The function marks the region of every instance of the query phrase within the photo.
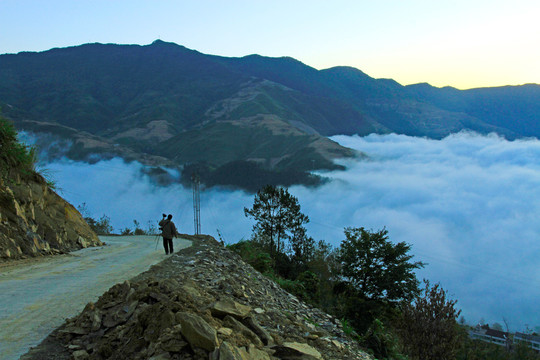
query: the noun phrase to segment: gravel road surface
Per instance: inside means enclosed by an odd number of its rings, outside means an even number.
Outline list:
[[[122,282],[146,270],[152,265],[165,259],[161,238],[156,249],[156,236],[122,236],[120,237],[99,237],[107,246],[85,249],[60,256],[29,259],[25,261],[3,264],[0,268],[0,359],[5,360],[16,359],[43,340],[50,332],[62,324],[65,319],[80,313],[88,302],[94,302],[107,290],[116,283]],[[175,252],[190,245],[190,240],[174,239]]]

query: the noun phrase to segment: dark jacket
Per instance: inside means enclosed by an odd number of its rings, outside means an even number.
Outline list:
[[[162,234],[163,238],[170,239],[177,236],[178,234],[177,230],[174,224],[171,220],[165,219],[164,219],[159,222],[159,225],[162,229]]]

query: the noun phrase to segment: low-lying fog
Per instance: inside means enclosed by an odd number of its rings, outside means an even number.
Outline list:
[[[349,170],[324,174],[333,180],[327,184],[315,189],[298,186],[289,189],[300,201],[304,213],[310,217],[309,234],[317,240],[323,239],[337,246],[344,237],[342,229],[347,226],[362,227],[375,230],[387,227],[391,241],[403,241],[413,244],[414,259],[430,263],[417,275],[440,283],[458,303],[468,324],[483,320],[487,323],[503,323],[503,318],[507,319],[512,330],[524,330],[527,324],[531,329],[540,325],[540,144],[537,139],[508,141],[499,137],[460,133],[441,140],[433,140],[398,135],[337,136],[333,139],[346,146],[366,152],[371,159],[342,161]],[[179,186],[157,187],[140,171],[142,166],[136,163],[124,164],[119,158],[92,164],[58,161],[46,165],[64,197],[76,206],[85,202],[93,218],[108,215],[116,231],[132,226],[135,218],[145,229],[148,221],[158,221],[163,213],[170,213],[182,232],[193,233],[193,210],[191,190]],[[201,220],[203,232],[218,238],[217,228],[227,244],[250,237],[252,221],[244,217],[243,208],[252,204],[253,196],[240,191],[212,190],[204,190],[201,195]]]

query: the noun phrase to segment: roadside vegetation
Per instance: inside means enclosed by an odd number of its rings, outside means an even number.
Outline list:
[[[12,123],[0,115],[0,168],[1,176],[3,181],[9,181],[17,177],[21,178],[21,180],[29,177],[35,174],[36,154],[35,149],[27,146],[19,142],[17,138],[17,132]]]
[[[77,206],[78,211],[80,212],[84,219],[97,235],[124,235],[122,236],[131,235],[155,235],[159,233],[157,227],[152,221],[148,221],[146,228],[143,228],[139,221],[133,219],[133,227],[126,227],[115,232],[115,230],[111,224],[111,221],[110,217],[104,214],[98,219],[93,217],[90,212],[86,203],[83,203]]]
[[[344,239],[336,249],[324,241],[315,241],[307,234],[305,226],[309,221],[309,217],[302,213],[298,199],[282,187],[266,186],[255,194],[253,206],[244,210],[246,216],[255,219],[251,238],[228,246],[256,269],[279,284],[284,289],[305,301],[341,319],[344,330],[358,341],[378,359],[440,360],[455,359],[540,359],[537,353],[521,345],[517,345],[510,351],[493,344],[482,343],[468,338],[467,326],[458,324],[457,320],[461,312],[457,307],[457,300],[449,298],[447,292],[438,284],[432,284],[425,279],[422,284],[416,277],[415,271],[427,265],[415,260],[410,253],[411,245],[404,242],[395,243],[390,240],[386,228],[375,231],[359,227],[344,228]]]
[[[26,183],[32,179],[39,182],[44,182],[50,189],[57,190],[56,183],[52,180],[48,169],[44,168],[38,168],[37,163],[38,160],[36,148],[27,145],[18,141],[18,133],[11,121],[5,118],[0,115],[0,176],[1,180],[10,184],[15,184]]]

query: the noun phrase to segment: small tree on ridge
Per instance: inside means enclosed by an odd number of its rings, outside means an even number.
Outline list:
[[[372,300],[383,300],[391,302],[398,302],[402,300],[411,300],[420,292],[419,285],[414,270],[424,267],[424,262],[410,262],[413,256],[408,253],[411,247],[408,243],[402,242],[395,244],[389,241],[386,228],[376,232],[367,231],[363,227],[357,228],[348,227],[344,230],[346,238],[341,244],[339,259],[342,264],[341,274],[345,281],[362,297]]]
[[[286,252],[285,245],[285,240],[294,239],[296,248],[304,248],[299,244],[306,239],[305,230],[302,226],[309,222],[309,218],[300,211],[300,205],[297,198],[289,193],[287,189],[268,185],[259,190],[255,196],[252,208],[244,208],[245,216],[254,218],[257,222],[253,227],[254,232],[269,251],[273,258],[278,254]]]

